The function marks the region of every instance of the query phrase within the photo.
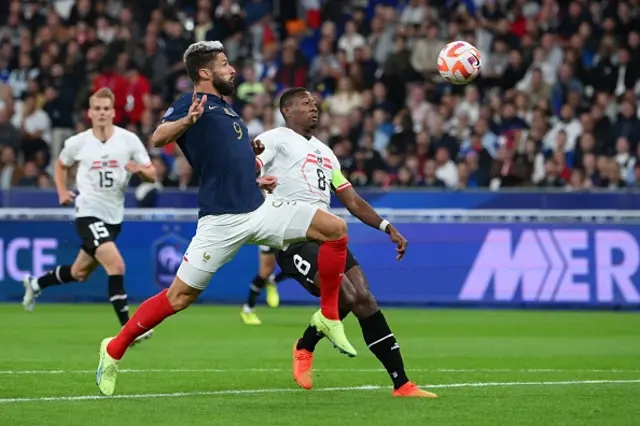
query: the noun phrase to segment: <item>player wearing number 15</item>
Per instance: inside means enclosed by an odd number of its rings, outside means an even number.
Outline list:
[[[113,125],[114,114],[114,95],[109,88],[102,88],[92,95],[88,112],[93,127],[66,140],[55,167],[54,178],[61,206],[75,203],[76,213],[76,228],[82,242],[81,248],[73,265],[60,265],[38,278],[26,277],[23,283],[25,290],[23,305],[29,311],[33,310],[36,298],[42,290],[48,287],[73,282],[84,282],[100,263],[107,272],[109,298],[123,327],[128,320],[128,304],[123,282],[125,264],[115,243],[123,222],[125,190],[132,174],[137,174],[145,181],[155,181],[156,172],[144,145],[134,133]],[[78,164],[76,182],[78,191],[70,191],[67,182],[68,169]],[[139,340],[150,336],[153,331],[149,330]]]
[[[272,190],[275,182],[272,177],[256,178],[256,154],[263,152],[263,147],[250,141],[246,126],[238,115],[223,98],[233,94],[235,71],[228,61],[221,43],[216,41],[205,41],[192,44],[184,53],[184,62],[187,73],[194,84],[194,92],[180,96],[165,114],[163,122],[150,139],[157,148],[176,141],[201,182],[198,191],[199,213],[197,228],[170,287],[142,303],[131,319],[116,337],[103,339],[100,349],[100,360],[95,379],[103,395],[113,395],[115,388],[119,362],[134,339],[172,315],[185,309],[199,297],[217,270],[232,259],[243,244],[265,245],[280,248],[293,242],[309,239],[322,241],[318,261],[322,288],[321,309],[313,315],[312,323],[340,349],[351,356],[357,355],[347,339],[338,312],[338,300],[341,278],[346,260],[346,225],[343,220],[312,205],[275,199],[270,195],[265,198],[260,188]]]

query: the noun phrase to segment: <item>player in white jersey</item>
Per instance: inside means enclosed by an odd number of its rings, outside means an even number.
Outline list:
[[[85,281],[98,265],[102,265],[108,276],[108,295],[122,326],[128,321],[128,304],[123,282],[125,264],[115,243],[123,222],[125,193],[131,174],[138,174],[144,181],[155,181],[156,173],[144,145],[134,133],[114,125],[114,95],[110,89],[104,88],[97,91],[90,99],[89,115],[93,127],[66,140],[55,167],[54,179],[61,205],[70,205],[75,201],[77,232],[83,243],[73,265],[59,265],[39,278],[28,276],[22,281],[25,289],[23,304],[27,311],[32,311],[37,297],[44,288],[68,283]],[[69,191],[67,183],[69,168],[78,164],[76,177],[77,191]],[[152,330],[140,339],[149,337]]]
[[[286,91],[281,97],[280,108],[287,126],[266,131],[257,137],[266,150],[258,157],[264,174],[277,177],[278,184],[273,195],[279,198],[311,204],[325,210],[329,210],[332,189],[351,214],[363,222],[388,234],[392,242],[396,244],[397,260],[403,259],[408,242],[392,224],[380,217],[372,207],[360,197],[342,173],[339,160],[328,146],[313,136],[317,123],[317,108],[315,99],[305,88],[294,88]],[[356,259],[349,249],[340,294],[340,315],[342,319],[351,312],[358,318],[366,344],[387,370],[395,387],[392,395],[402,397],[422,397],[435,398],[435,394],[422,390],[407,378],[398,344],[372,294],[367,281]],[[313,295],[320,296],[317,270],[317,260],[318,244],[312,240],[292,244],[276,254],[278,263],[284,273],[295,279]],[[323,338],[311,324],[293,347],[293,375],[298,384],[307,389],[312,388],[312,363],[315,346]]]

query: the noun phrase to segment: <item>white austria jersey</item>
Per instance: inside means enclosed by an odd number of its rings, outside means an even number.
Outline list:
[[[328,210],[330,206],[331,192],[332,187],[336,192],[351,186],[341,173],[339,161],[331,149],[315,137],[308,140],[301,135],[286,127],[280,127],[265,132],[257,136],[255,140],[260,140],[265,148],[264,152],[258,156],[258,162],[263,175],[271,175],[278,178],[278,184],[274,192],[275,197],[285,200],[304,202]]]
[[[103,143],[96,137],[91,129],[73,136],[65,141],[64,147],[60,154],[59,159],[67,168],[78,162],[76,181],[79,194],[75,200],[77,217],[96,217],[109,224],[118,224],[123,222],[125,193],[131,174],[124,168],[131,159],[143,167],[151,164],[150,158],[145,147],[136,134],[114,125],[114,132],[110,139]]]

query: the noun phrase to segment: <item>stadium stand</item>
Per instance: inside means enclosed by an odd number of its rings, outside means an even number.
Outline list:
[[[12,187],[51,188],[51,166],[67,137],[87,127],[88,94],[105,85],[116,93],[117,122],[146,140],[172,100],[192,88],[182,66],[182,53],[193,40],[222,40],[239,77],[234,106],[241,113],[253,135],[283,123],[276,107],[280,91],[291,86],[308,86],[320,99],[324,110],[318,136],[332,147],[353,184],[367,187],[480,188],[531,187],[582,190],[597,188],[612,190],[640,185],[640,122],[637,105],[640,88],[640,9],[624,1],[432,0],[385,1],[339,0],[172,0],[68,0],[30,1],[11,0],[0,3],[0,190]],[[436,70],[437,53],[448,42],[459,38],[477,45],[483,57],[482,75],[473,85],[457,87],[444,84]],[[174,146],[159,150],[149,148],[162,179],[152,190],[197,186],[188,164]]]

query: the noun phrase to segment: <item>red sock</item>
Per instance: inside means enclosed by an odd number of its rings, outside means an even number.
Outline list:
[[[108,354],[115,359],[120,360],[131,343],[139,336],[158,325],[166,318],[174,314],[175,312],[167,297],[167,289],[146,300],[142,303],[117,336],[108,344],[107,349]]]
[[[322,313],[326,318],[334,320],[339,320],[338,303],[342,278],[344,274],[346,264],[348,236],[346,236],[338,240],[325,242],[321,244],[317,260],[321,284],[321,291],[320,304]]]

